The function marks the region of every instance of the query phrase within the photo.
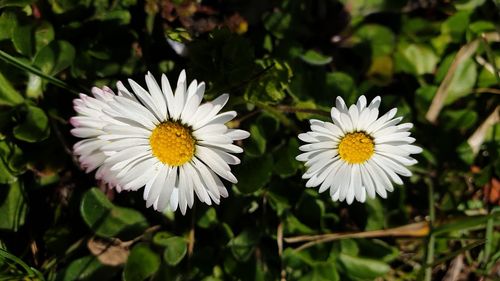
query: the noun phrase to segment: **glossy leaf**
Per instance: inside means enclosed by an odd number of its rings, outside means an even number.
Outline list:
[[[20,122],[13,130],[13,134],[17,139],[28,142],[37,142],[45,139],[50,135],[50,130],[48,118],[42,109],[34,106],[26,106],[26,110],[24,118]]]
[[[165,242],[164,246],[166,247],[164,251],[163,256],[164,259],[169,265],[174,266],[176,265],[183,259],[187,252],[187,243],[185,239],[181,237],[171,237],[164,241]]]
[[[105,237],[114,237],[118,236],[131,238],[141,233],[148,225],[146,220],[142,214],[135,210],[113,205],[100,190],[96,188],[92,188],[83,195],[80,207],[80,212],[83,219],[89,228],[97,235]]]
[[[160,259],[158,255],[150,249],[147,245],[143,244],[139,244],[133,247],[124,269],[123,274],[123,281],[141,281],[151,276],[159,269],[160,263]]]

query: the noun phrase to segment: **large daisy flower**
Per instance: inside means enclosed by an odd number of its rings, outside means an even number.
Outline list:
[[[75,127],[72,131],[73,135],[86,139],[75,144],[74,151],[83,167],[89,172],[97,168],[96,177],[119,190],[137,190],[144,187],[144,197],[147,207],[153,206],[157,210],[162,211],[168,207],[172,210],[180,209],[183,214],[194,204],[194,194],[203,202],[210,205],[213,201],[218,205],[221,197],[228,197],[228,192],[220,178],[233,183],[237,182],[229,165],[239,164],[240,160],[230,153],[241,153],[243,150],[232,142],[249,137],[249,132],[237,129],[229,129],[225,124],[236,116],[236,111],[220,112],[228,100],[229,94],[224,94],[209,102],[201,103],[204,95],[205,85],[194,80],[187,86],[186,75],[183,70],[179,76],[175,90],[171,87],[168,78],[163,74],[160,87],[150,72],[145,76],[147,90],[129,78],[132,93],[120,82],[117,83],[118,93],[113,93],[109,88],[93,89],[94,98],[84,95],[74,101],[75,109],[80,115],[72,118],[71,122]]]
[[[361,202],[365,201],[367,196],[373,199],[377,194],[383,198],[387,198],[387,191],[393,192],[393,182],[402,186],[403,182],[400,176],[408,177],[412,175],[411,171],[405,168],[418,162],[409,155],[422,152],[421,148],[411,144],[415,141],[408,132],[414,125],[410,123],[401,123],[402,117],[394,118],[397,111],[396,107],[379,117],[379,106],[382,98],[375,97],[368,106],[365,96],[361,96],[356,103],[348,107],[340,96],[336,100],[336,106],[331,109],[331,117],[333,122],[325,122],[318,120],[310,120],[311,131],[299,135],[299,139],[307,143],[299,148],[303,153],[295,158],[300,161],[304,161],[307,169],[302,178],[307,179],[306,187],[319,187],[319,193],[330,189],[330,195],[333,201],[345,201],[350,205],[354,199]]]

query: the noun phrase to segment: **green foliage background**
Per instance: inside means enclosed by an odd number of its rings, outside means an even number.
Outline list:
[[[498,109],[500,50],[498,2],[491,0],[430,1],[378,0],[288,0],[282,1],[100,0],[0,0],[0,280],[167,280],[438,280],[456,273],[461,280],[498,279],[500,174]],[[145,208],[141,193],[117,193],[99,186],[91,174],[81,172],[70,151],[76,139],[70,136],[68,119],[74,114],[71,102],[79,92],[88,93],[93,85],[114,87],[115,81],[131,78],[143,84],[144,74],[149,70],[157,77],[164,72],[173,80],[184,67],[190,79],[208,82],[207,100],[227,91],[232,95],[226,110],[238,110],[238,119],[229,125],[249,130],[252,136],[241,144],[245,149],[241,165],[234,170],[240,182],[230,188],[230,196],[217,207],[198,203],[184,215],[168,212],[164,214]],[[360,204],[333,203],[327,195],[305,187],[301,174],[305,168],[293,158],[299,153],[296,135],[308,130],[308,118],[323,118],[339,95],[351,104],[364,93],[369,99],[381,94],[383,111],[396,107],[405,120],[416,124],[413,133],[425,152],[417,156],[420,163],[412,168],[414,174],[384,200],[379,198]],[[301,250],[289,237],[354,232],[361,236],[322,242]],[[185,51],[176,53],[168,40],[184,45]],[[410,224],[408,229],[385,230]]]

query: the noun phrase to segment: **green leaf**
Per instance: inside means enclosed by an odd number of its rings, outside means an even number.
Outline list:
[[[16,138],[20,140],[33,143],[41,141],[47,138],[50,133],[50,129],[49,125],[48,118],[42,109],[34,106],[29,105],[25,107],[26,112],[24,118],[13,130],[13,133]]]
[[[0,71],[0,105],[5,105],[12,106],[17,105],[23,103],[24,99],[22,95],[18,92],[16,91],[12,85]]]
[[[333,61],[331,56],[326,56],[314,50],[307,50],[302,56],[301,54],[301,59],[308,64],[320,66],[328,64]]]
[[[481,6],[487,1],[485,0],[456,0],[458,1],[454,1],[453,4],[457,10],[473,10],[480,6]]]
[[[66,269],[61,272],[61,280],[66,281],[75,281],[79,280],[83,281],[86,280],[90,281],[94,280],[98,280],[102,281],[111,280],[117,272],[117,268],[102,265],[95,256],[84,256],[84,257],[74,260]]]
[[[468,11],[460,11],[445,20],[441,25],[441,31],[443,34],[447,34],[451,36],[453,42],[460,42],[462,38],[464,33],[469,26],[469,22],[470,12]]]
[[[168,238],[165,242],[166,249],[164,250],[163,257],[164,259],[169,265],[174,266],[176,265],[183,259],[187,252],[187,243],[185,239],[181,237],[170,237],[172,238]]]
[[[118,236],[123,237],[132,238],[142,233],[148,224],[144,216],[138,211],[131,209],[113,205],[100,190],[96,188],[92,188],[83,195],[80,207],[80,212],[84,221],[93,231],[97,235],[105,237],[114,237]]]
[[[300,166],[300,163],[294,158],[299,152],[298,148],[299,146],[297,139],[291,139],[288,143],[279,149],[275,154],[274,172],[283,178],[289,177],[295,174]]]
[[[467,129],[474,125],[478,118],[478,114],[474,111],[466,109],[461,110],[448,110],[444,111],[442,115],[443,121],[442,123],[444,128],[447,130],[454,129]]]
[[[355,36],[354,40],[359,40],[363,41],[368,42],[371,48],[372,57],[386,56],[392,54],[395,46],[395,37],[393,33],[390,29],[386,27],[381,25],[371,24],[367,24],[362,26],[355,32],[354,36]]]
[[[246,229],[237,236],[235,237],[228,243],[234,256],[238,261],[247,261],[255,250],[255,247],[259,241],[259,236],[256,230],[250,229]]]
[[[35,32],[35,46],[37,51],[41,50],[44,47],[49,44],[53,40],[55,36],[53,27],[49,22],[43,21],[41,24],[36,27]]]
[[[160,231],[156,233],[155,234],[153,237],[153,243],[156,245],[164,247],[167,246],[167,242],[169,238],[173,237],[174,235],[168,232],[164,231]]]
[[[464,231],[470,229],[479,228],[483,228],[487,221],[492,218],[496,219],[500,217],[500,212],[495,212],[488,215],[483,216],[463,217],[465,218],[456,219],[455,221],[444,224],[437,227],[433,230],[433,234],[437,236],[440,235],[449,233],[455,231]]]
[[[310,273],[301,277],[299,280],[304,281],[333,281],[340,280],[335,264],[330,262],[318,262],[314,264]]]
[[[18,175],[24,172],[26,168],[26,160],[24,159],[22,150],[15,143],[5,140],[0,142],[0,159],[13,174]]]
[[[375,198],[376,199],[368,199],[366,202],[367,221],[366,222],[365,231],[376,230],[383,229],[385,225],[385,215],[383,207],[379,199]]]
[[[10,6],[14,6],[23,7],[31,4],[35,2],[37,0],[0,0],[0,8],[8,7]]]
[[[34,26],[29,24],[24,24],[18,23],[20,24],[16,25],[12,33],[12,41],[17,51],[21,54],[28,57],[32,57],[34,50]]]
[[[416,75],[420,75],[428,73],[433,73],[438,62],[439,58],[434,52],[431,48],[426,45],[420,44],[409,44],[403,43],[398,46],[397,52],[395,56],[396,63],[395,65],[396,71],[400,71],[405,72]]]
[[[75,50],[73,46],[69,43],[65,41],[54,41],[49,44],[41,49],[36,55],[34,59],[33,65],[39,68],[43,72],[49,75],[54,75],[58,73],[66,68],[71,65],[74,59],[75,55]]]
[[[328,91],[332,96],[331,98],[333,101],[336,96],[341,96],[345,98],[352,96],[354,96],[357,91],[355,83],[352,77],[346,73],[337,71],[333,72],[327,73],[326,80],[326,84]]]
[[[3,159],[0,159],[0,184],[7,184],[15,182],[17,178],[16,178],[8,167],[8,163],[5,163]]]
[[[202,228],[208,228],[217,224],[217,214],[215,208],[211,207],[207,209],[203,214],[197,221],[197,225]]]
[[[269,181],[272,175],[273,161],[271,155],[267,155],[260,158],[252,158],[246,157],[242,163],[237,169],[237,175],[238,181],[237,186],[238,190],[244,193],[252,193],[264,187]]]
[[[449,104],[452,103],[458,99],[467,95],[471,93],[476,83],[477,78],[478,74],[476,64],[472,58],[468,58],[458,65],[454,72],[448,88],[448,94],[446,99],[445,104]],[[445,58],[439,67],[436,74],[436,82],[442,82],[452,63],[455,57],[456,53],[455,54],[451,54]]]
[[[378,277],[384,276],[390,270],[390,266],[383,262],[377,260],[358,257],[356,256],[352,256],[341,253],[338,260],[345,270],[346,274],[349,276],[364,280],[372,280]]]
[[[123,272],[123,281],[142,281],[153,275],[159,269],[160,263],[160,259],[158,255],[150,249],[147,245],[143,244],[138,244],[132,248]]]
[[[17,231],[20,227],[24,225],[27,211],[28,207],[22,185],[19,181],[15,181],[8,186],[0,186],[0,213],[2,217],[0,220],[0,229],[4,230]]]
[[[0,41],[6,39],[11,39],[12,37],[13,32],[17,24],[17,19],[15,13],[8,11],[3,11],[1,15],[0,16],[0,30],[2,31],[0,34]]]

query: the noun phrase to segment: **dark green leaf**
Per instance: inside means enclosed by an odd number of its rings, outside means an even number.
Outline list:
[[[348,255],[341,253],[339,257],[339,262],[343,267],[347,275],[360,279],[365,280],[372,280],[378,277],[384,276],[390,270],[390,266],[383,262],[377,260],[364,258],[353,256]]]
[[[240,261],[247,261],[255,250],[255,247],[259,241],[259,236],[256,230],[248,229],[243,231],[229,242],[230,247],[234,257]]]
[[[269,181],[271,177],[272,173],[273,161],[271,156],[267,155],[262,158],[245,158],[241,165],[237,169],[238,181],[237,186],[240,191],[244,193],[252,193],[264,187]]]
[[[146,220],[142,214],[135,210],[113,205],[100,190],[96,188],[92,188],[84,194],[81,202],[80,211],[83,219],[87,225],[89,227],[98,235],[105,237],[109,237],[124,236],[128,238],[134,237],[142,232],[148,225]]]
[[[19,181],[15,181],[8,186],[0,186],[0,213],[2,217],[0,221],[0,229],[4,230],[17,231],[20,227],[24,225],[27,211],[28,207],[22,185]]]
[[[0,105],[5,105],[12,106],[16,105],[21,104],[24,100],[23,96],[18,92],[15,90],[10,81],[8,81],[4,75],[0,72]]]
[[[64,281],[69,281],[86,280],[90,281],[95,280],[103,280],[101,281],[111,280],[116,273],[117,273],[117,269],[115,268],[102,265],[95,256],[87,256],[74,260],[62,273],[60,279]]]
[[[73,46],[69,43],[65,41],[54,41],[49,44],[41,49],[35,56],[33,65],[37,67],[45,73],[49,75],[54,75],[58,73],[66,68],[71,65],[74,59],[75,55],[75,50]]]
[[[147,246],[144,244],[138,244],[132,248],[123,272],[123,281],[142,281],[153,275],[159,269],[160,263],[160,257]]]
[[[317,65],[319,66],[328,64],[332,61],[332,57],[330,56],[326,56],[314,50],[308,50],[308,51],[304,53],[301,57],[302,60],[309,64],[313,65]]]
[[[7,11],[3,11],[1,15],[0,16],[0,30],[3,32],[0,32],[0,41],[6,39],[11,39],[12,35],[13,32],[17,24],[17,19],[15,14],[11,12]]]
[[[166,249],[164,250],[163,257],[164,259],[169,265],[174,266],[176,265],[183,259],[187,252],[187,243],[185,239],[181,237],[170,237],[172,238],[168,238],[165,242]]]
[[[8,7],[10,6],[14,6],[23,7],[31,4],[37,0],[0,0],[0,8]]]
[[[37,107],[28,105],[26,108],[26,112],[23,120],[21,120],[20,124],[13,128],[13,134],[17,139],[28,142],[36,142],[41,141],[47,138],[50,133],[50,129],[49,125],[48,118],[42,109]]]
[[[28,24],[24,24],[18,23],[20,24],[16,25],[12,33],[12,41],[17,51],[21,54],[25,56],[30,57],[33,55],[35,42],[34,41],[34,26]]]

